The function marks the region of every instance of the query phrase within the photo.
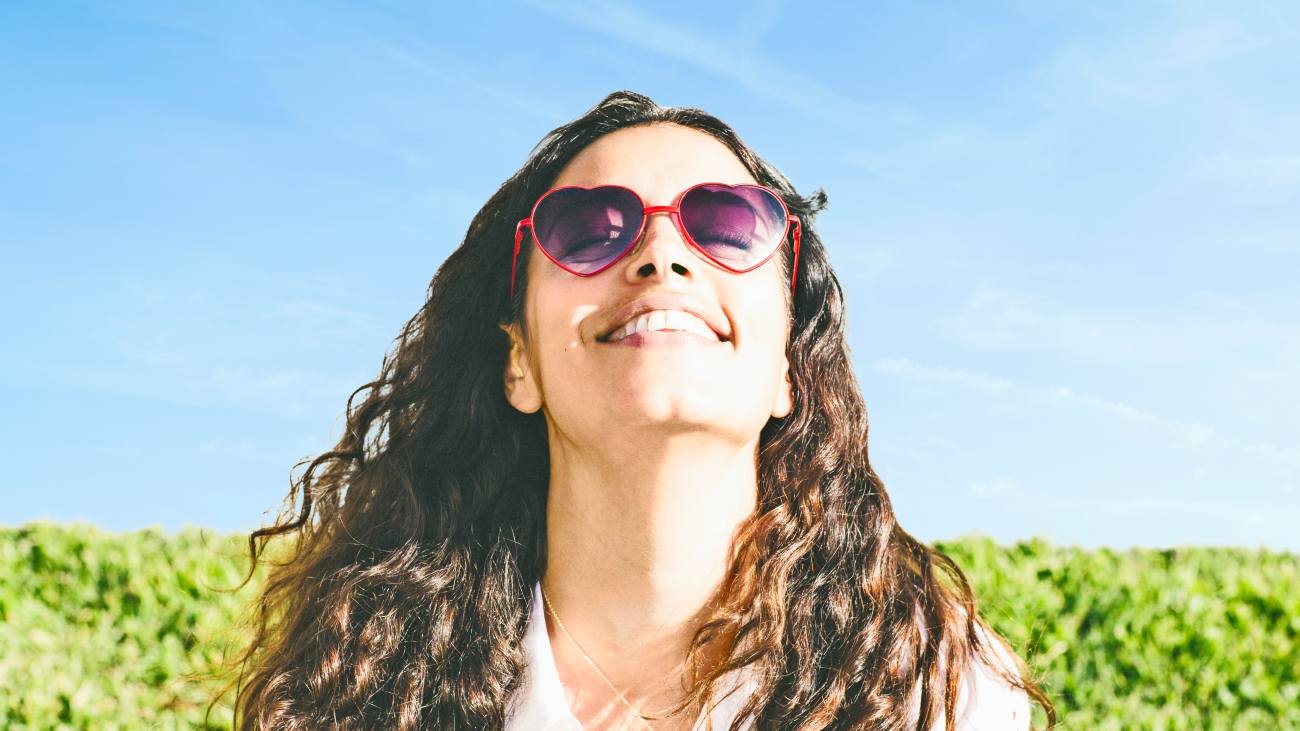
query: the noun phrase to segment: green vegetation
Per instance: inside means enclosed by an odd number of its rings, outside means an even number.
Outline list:
[[[0,530],[0,727],[7,729],[199,729],[211,692],[200,684],[183,682],[182,674],[201,671],[222,656],[216,639],[254,594],[254,581],[237,594],[215,592],[211,587],[232,588],[242,580],[248,559],[237,560],[241,540],[191,530],[172,537],[157,529],[115,535],[87,525],[59,525],[41,522]],[[220,719],[216,707],[212,719],[229,727],[229,711]]]
[[[1062,728],[1095,731],[1141,729],[1300,729],[1300,557],[1290,553],[1218,548],[1111,551],[1059,547],[1037,540],[999,547],[989,539],[972,537],[936,543],[972,578],[983,615],[1018,648],[1038,673],[1057,705]],[[172,536],[156,529],[113,535],[90,526],[37,523],[0,530],[0,727],[7,729],[202,729],[204,711],[219,682],[194,680],[232,649],[228,632],[255,592],[265,567],[240,592],[219,592],[237,586],[247,566],[247,537],[189,530]],[[233,692],[212,710],[212,728],[229,728]],[[1046,719],[1036,710],[1036,727]]]
[[[1062,728],[1094,731],[1258,729],[1263,730],[1300,729],[1300,556],[1290,553],[1222,547],[1187,547],[1172,549],[1089,550],[1054,546],[1039,539],[1001,547],[986,538],[935,542],[965,571],[975,587],[982,615],[1022,653],[1057,706]]]

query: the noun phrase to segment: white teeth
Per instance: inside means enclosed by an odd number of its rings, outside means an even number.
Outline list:
[[[717,336],[703,320],[692,314],[679,310],[652,310],[632,319],[608,338],[609,342],[616,341],[635,333],[658,330],[679,330],[696,333],[716,340]]]

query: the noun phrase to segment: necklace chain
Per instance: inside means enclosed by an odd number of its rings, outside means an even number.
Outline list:
[[[615,686],[570,633],[551,605],[543,587],[541,591],[545,605],[548,610],[560,628],[582,655],[586,661],[615,693],[623,704],[634,713],[639,720],[649,729],[653,730],[646,717],[636,707],[631,704],[620,690]]]

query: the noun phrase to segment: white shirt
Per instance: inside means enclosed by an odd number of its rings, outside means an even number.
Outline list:
[[[534,588],[533,608],[523,641],[528,659],[527,676],[508,710],[505,731],[585,731],[571,710],[557,671],[545,622],[541,583],[537,582]],[[957,701],[958,731],[1029,731],[1030,714],[1027,693],[1006,684],[983,664],[976,662],[974,672],[967,673]],[[716,699],[738,685],[738,690],[717,702],[710,717],[715,731],[725,731],[757,687],[757,680],[744,672],[745,668],[723,677]],[[1009,668],[1014,670],[1014,665],[995,640],[982,636]],[[911,719],[914,725],[919,710],[919,692],[914,697]],[[694,731],[707,729],[705,714],[700,715]],[[942,714],[932,729],[941,731],[944,720]],[[742,728],[751,731],[754,723],[750,719]],[[973,693],[976,703],[967,703]]]

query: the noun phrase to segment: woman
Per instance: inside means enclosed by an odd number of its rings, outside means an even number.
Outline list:
[[[433,277],[425,306],[407,324],[361,404],[347,407],[348,431],[335,449],[314,459],[301,479],[302,510],[249,537],[254,564],[269,538],[294,531],[293,551],[266,579],[235,711],[240,728],[471,729],[1028,729],[1030,695],[1056,716],[1024,664],[979,617],[968,581],[948,558],[912,538],[897,523],[881,481],[868,463],[866,413],[845,346],[843,294],[812,224],[827,196],[802,196],[719,120],[698,110],[660,107],[642,95],[620,91],[548,135],[476,215],[463,242]]]

